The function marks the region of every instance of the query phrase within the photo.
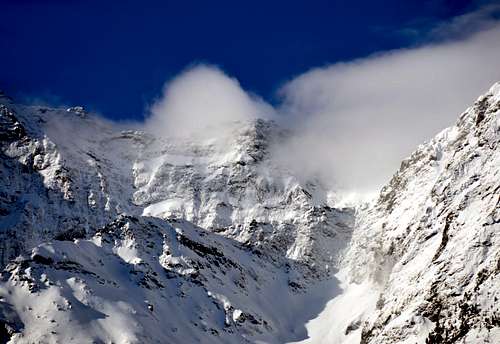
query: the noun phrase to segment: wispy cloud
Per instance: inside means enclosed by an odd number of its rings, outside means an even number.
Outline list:
[[[412,44],[418,45],[421,44],[428,44],[431,42],[442,42],[446,40],[452,40],[463,39],[472,34],[494,27],[500,18],[500,4],[496,1],[482,1],[483,5],[475,10],[453,18],[447,21],[441,22],[436,22],[436,18],[424,17],[413,20],[402,27],[396,29],[392,28],[377,27],[375,30],[382,34],[399,37]],[[437,7],[445,5],[436,2]]]
[[[426,39],[435,40],[433,41],[452,39],[450,40],[455,40],[459,38],[466,38],[467,36],[475,33],[493,28],[498,25],[498,21],[500,20],[500,4],[496,3],[491,3],[481,7],[475,11],[456,17],[446,22],[442,23],[430,28],[425,36]]]

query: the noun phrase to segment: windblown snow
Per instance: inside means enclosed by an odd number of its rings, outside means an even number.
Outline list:
[[[121,127],[78,108],[60,109],[21,105],[0,93],[0,266],[0,343],[486,343],[500,343],[500,167],[500,84],[496,84],[460,116],[456,124],[417,148],[372,202],[352,202],[327,189],[316,180],[302,180],[273,159],[270,151],[291,134],[272,121],[259,119],[228,123],[222,136],[163,137],[135,128]]]

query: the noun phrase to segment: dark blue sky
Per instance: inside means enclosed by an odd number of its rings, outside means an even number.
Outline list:
[[[75,105],[80,104],[114,119],[142,118],[145,106],[160,94],[163,84],[192,63],[204,62],[218,65],[230,75],[238,78],[245,89],[253,91],[272,102],[276,90],[283,82],[313,67],[365,56],[375,52],[418,44],[428,29],[437,23],[479,7],[478,1],[453,0],[319,1],[75,1],[0,0],[2,19],[0,23],[0,89],[17,98],[43,98],[48,101]],[[417,35],[408,35],[409,28],[416,29]]]

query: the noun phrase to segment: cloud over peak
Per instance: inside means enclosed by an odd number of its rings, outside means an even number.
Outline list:
[[[313,69],[291,80],[278,91],[283,102],[274,108],[255,95],[245,92],[237,80],[228,76],[215,66],[198,65],[188,69],[166,84],[163,95],[152,107],[146,126],[151,130],[166,136],[187,135],[200,131],[218,135],[225,122],[272,117],[292,129],[293,137],[273,150],[276,159],[304,178],[318,178],[325,184],[337,190],[366,193],[377,191],[397,169],[401,160],[411,153],[417,145],[429,139],[442,129],[453,124],[459,115],[479,95],[500,79],[500,22],[490,13],[497,13],[499,7],[487,7],[489,9],[459,17],[436,29],[441,33],[446,32],[446,39],[432,41],[426,45],[387,52],[361,59]],[[469,28],[472,22],[478,28],[478,32],[450,37],[463,23]]]
[[[183,136],[217,127],[226,122],[230,121],[247,120],[252,118],[269,116],[273,109],[258,97],[244,91],[237,80],[228,76],[216,67],[207,65],[197,65],[188,69],[166,84],[164,88],[163,96],[151,106],[151,115],[147,121],[147,126],[150,130],[164,135]]]

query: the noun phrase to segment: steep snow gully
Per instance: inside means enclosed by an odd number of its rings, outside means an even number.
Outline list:
[[[458,122],[415,150],[373,201],[345,207],[335,190],[328,190],[317,180],[304,180],[272,158],[272,147],[291,134],[272,121],[260,120],[230,123],[219,137],[165,138],[134,128],[125,128],[88,113],[82,108],[58,109],[18,104],[0,93],[0,268],[0,343],[500,343],[500,164],[499,147],[500,125],[500,84],[496,84],[460,116]]]

